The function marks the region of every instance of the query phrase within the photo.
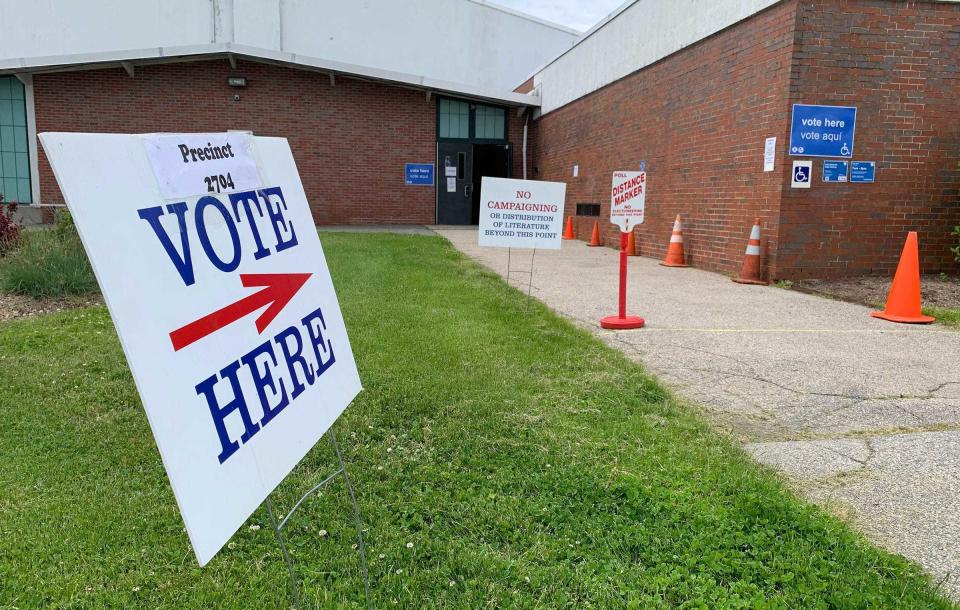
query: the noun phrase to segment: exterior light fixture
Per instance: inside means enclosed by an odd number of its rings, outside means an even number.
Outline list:
[[[246,87],[247,83],[247,79],[244,77],[227,77],[227,84],[232,87]]]

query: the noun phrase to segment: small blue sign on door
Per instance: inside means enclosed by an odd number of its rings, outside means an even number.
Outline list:
[[[405,166],[405,185],[415,185],[434,186],[434,165],[429,163],[407,163]]]
[[[831,157],[848,158],[853,155],[856,118],[857,111],[856,107],[826,106],[794,104],[793,109],[789,154],[816,157]]]
[[[827,183],[848,182],[848,177],[849,163],[846,161],[831,161],[825,160],[823,163],[823,182]]]
[[[854,161],[851,165],[850,182],[861,183],[871,183],[875,182],[876,164],[874,161]]]

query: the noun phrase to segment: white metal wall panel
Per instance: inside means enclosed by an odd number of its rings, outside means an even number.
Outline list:
[[[483,0],[141,0],[0,0],[0,23],[4,23],[4,34],[0,38],[0,66],[27,66],[100,60],[124,51],[139,51],[130,58],[146,56],[143,50],[193,47],[218,43],[296,54],[346,64],[510,92],[536,68],[571,47],[578,35],[572,31],[486,4]],[[57,63],[57,56],[70,56]]]
[[[776,3],[779,0],[638,0],[613,19],[583,39],[574,47],[545,67],[535,77],[534,82],[540,89],[542,113],[547,113],[621,78],[752,15]]]

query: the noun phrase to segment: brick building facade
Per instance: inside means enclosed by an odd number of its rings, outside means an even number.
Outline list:
[[[317,224],[403,223],[432,225],[436,219],[436,188],[404,185],[404,163],[436,163],[438,98],[413,89],[349,78],[330,78],[327,74],[240,60],[234,70],[226,59],[138,67],[132,78],[121,68],[33,75],[33,82],[38,132],[73,131],[117,133],[252,131],[255,135],[287,137]],[[51,169],[41,149],[39,165],[40,189],[47,205],[64,203]],[[522,120],[513,112],[505,112],[508,142],[522,142]],[[227,86],[227,77],[242,74],[248,86],[238,90]],[[522,174],[522,157],[514,155],[512,174]]]
[[[609,215],[610,176],[617,169],[633,169],[646,160],[649,184],[646,221],[636,232],[638,246],[644,256],[663,257],[675,214],[682,214],[689,263],[698,267],[729,273],[737,272],[754,215],[762,219],[767,274],[772,278],[837,277],[862,273],[889,273],[895,268],[906,231],[920,231],[922,267],[926,273],[958,269],[949,248],[957,240],[949,234],[960,219],[960,6],[954,3],[853,0],[798,1],[786,0],[638,71],[544,115],[538,122],[535,162],[539,178],[568,182],[567,211],[574,215],[577,203],[601,203],[600,219]],[[858,107],[854,160],[877,161],[877,181],[872,184],[825,184],[820,179],[822,160],[814,160],[814,178],[811,189],[791,189],[792,157],[788,155],[792,103],[797,103]],[[776,171],[763,172],[764,139],[777,136]],[[587,237],[596,217],[576,216],[577,235]],[[604,243],[618,245],[617,228],[601,220]]]
[[[317,224],[471,222],[470,213],[442,214],[471,200],[477,210],[480,175],[522,176],[525,159],[529,178],[567,182],[566,210],[583,238],[598,220],[607,246],[618,245],[617,229],[608,222],[611,174],[647,163],[649,191],[645,224],[635,230],[642,255],[663,257],[675,215],[683,215],[688,263],[729,274],[738,272],[753,217],[762,219],[763,269],[770,279],[826,278],[894,270],[906,231],[919,230],[924,272],[957,271],[950,233],[960,214],[960,1],[828,0],[718,0],[710,5],[662,0],[627,3],[511,92],[478,87],[465,69],[460,83],[365,65],[345,64],[271,48],[237,47],[214,22],[210,42],[192,46],[14,60],[0,60],[0,182],[0,189],[33,194],[33,203],[64,203],[42,149],[25,150],[37,132],[58,131],[146,133],[242,130],[288,138]],[[872,184],[826,183],[820,179],[824,160],[814,159],[811,189],[791,189],[790,132],[793,104],[857,107],[854,161],[876,161],[877,179]],[[493,32],[512,25],[548,36],[562,49],[570,34],[480,4],[435,2],[437,9],[481,11]],[[436,164],[434,186],[405,185],[406,163]],[[414,54],[410,67],[435,70],[448,67],[449,62]],[[764,141],[777,137],[775,170],[763,171]],[[254,4],[233,13],[233,19],[283,18],[256,13]],[[498,164],[496,175],[471,168],[471,156]],[[456,188],[448,188],[443,164],[458,164]],[[516,61],[543,45],[523,42]],[[584,211],[600,208],[600,216],[577,216],[578,203]],[[247,86],[233,88],[226,79],[243,76]],[[500,124],[488,125],[489,112],[499,112]],[[7,126],[4,108],[15,109]]]

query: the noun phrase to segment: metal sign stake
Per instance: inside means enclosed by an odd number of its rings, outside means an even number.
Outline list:
[[[372,609],[370,594],[369,578],[362,529],[362,524],[359,509],[351,482],[337,442],[334,429],[331,427],[327,432],[340,467],[304,494],[295,504],[291,510],[278,523],[275,514],[271,500],[268,495],[265,502],[273,530],[281,549],[290,580],[291,596],[294,606],[298,610],[302,609],[299,591],[299,581],[296,575],[295,567],[282,534],[282,530],[297,510],[308,497],[332,481],[337,475],[342,475],[351,501],[358,539],[358,548],[360,552],[366,604],[368,610]]]
[[[528,299],[531,299],[532,281],[533,273],[535,256],[536,252],[536,248],[533,248],[532,253],[530,267],[528,282]]]

